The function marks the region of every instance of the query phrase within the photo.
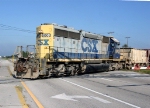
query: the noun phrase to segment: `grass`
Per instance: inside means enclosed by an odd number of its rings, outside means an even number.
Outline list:
[[[132,70],[122,69],[122,71],[128,71],[126,72],[131,71],[136,72],[144,74],[150,74],[150,70],[145,69],[137,70]]]
[[[135,72],[146,74],[150,74],[150,70],[143,69],[141,70],[132,70]]]

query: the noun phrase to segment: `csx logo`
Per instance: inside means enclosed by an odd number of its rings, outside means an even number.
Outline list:
[[[86,38],[83,38],[81,44],[82,49],[85,53],[86,51],[91,52],[98,52],[97,48],[96,47],[96,46],[98,42],[98,40],[94,40]]]
[[[38,40],[38,45],[49,45],[48,42],[50,40],[46,39],[44,40]]]

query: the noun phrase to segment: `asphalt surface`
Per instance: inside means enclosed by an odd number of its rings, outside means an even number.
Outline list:
[[[17,87],[21,88],[21,91],[24,98],[29,107],[30,107],[31,104],[32,108],[36,108],[37,107],[35,103],[30,96],[23,87],[21,83],[21,80],[19,79],[14,78],[11,74],[15,74],[13,72],[13,63],[11,61],[0,59],[0,108],[2,107],[3,108],[24,108],[22,107],[26,108],[27,107],[23,107],[25,106],[21,104],[20,99],[17,93],[16,88]]]
[[[3,65],[0,69],[0,76],[4,76],[0,78],[0,98],[2,97],[4,99],[0,99],[0,103],[0,107],[6,107],[10,106],[16,108],[16,105],[18,108],[22,107],[21,102],[20,104],[19,99],[15,90],[15,86],[17,85],[21,87],[22,87],[22,92],[27,104],[31,108],[38,108],[38,106],[36,102],[31,98],[31,94],[29,94],[21,83],[21,81],[23,81],[35,97],[44,108],[150,108],[150,75],[145,74],[141,74],[129,71],[115,71],[98,73],[81,75],[79,76],[67,77],[53,78],[43,79],[31,80],[27,79],[19,80],[21,79],[16,79],[11,76],[10,75],[6,66],[9,66],[13,72],[13,70],[12,63],[6,60],[2,60],[0,65],[4,64]]]

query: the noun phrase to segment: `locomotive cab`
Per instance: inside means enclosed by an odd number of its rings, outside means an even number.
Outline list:
[[[120,59],[120,48],[119,48],[120,46],[120,42],[116,39],[112,37],[110,39],[109,52],[109,58],[112,59]]]

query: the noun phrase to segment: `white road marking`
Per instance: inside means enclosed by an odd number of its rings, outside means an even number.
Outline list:
[[[104,78],[99,78],[101,79],[109,81],[114,81],[109,79]]]
[[[90,99],[90,97],[88,96],[83,96],[75,95],[71,96],[67,95],[65,93],[61,94],[60,94],[50,97],[53,98],[67,100],[78,101],[72,98],[86,98]]]
[[[68,100],[75,101],[79,101],[74,99],[75,98],[80,98],[84,99],[85,98],[90,99],[94,99],[104,103],[112,103],[108,101],[98,97],[90,96],[86,96],[74,95],[70,96],[65,94],[64,92],[63,94],[59,94],[51,97],[52,98],[59,99]]]
[[[107,97],[114,100],[125,104],[131,106],[135,108],[140,108],[140,107],[129,103],[118,99],[104,94],[93,90],[85,87],[77,84],[64,79],[60,78],[58,79],[62,80],[71,84],[79,87],[87,90],[100,95]]]
[[[104,103],[112,103],[108,101],[98,97],[96,97],[90,96],[93,98]]]

